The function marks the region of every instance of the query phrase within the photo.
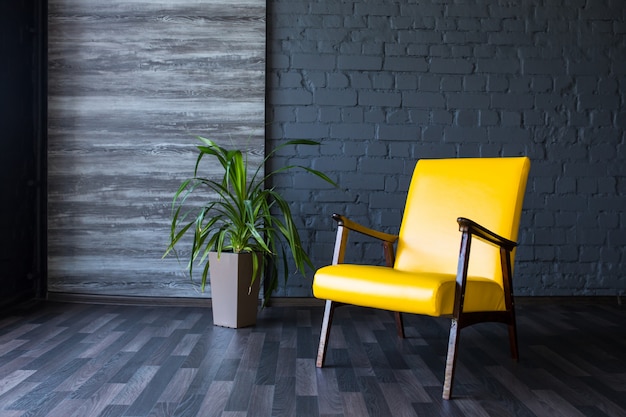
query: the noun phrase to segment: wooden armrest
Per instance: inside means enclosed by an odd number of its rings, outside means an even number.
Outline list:
[[[457,221],[459,225],[459,230],[463,232],[467,232],[481,239],[503,248],[509,251],[513,250],[517,245],[517,243],[498,235],[481,225],[467,218],[459,217]]]
[[[396,235],[386,233],[375,230],[362,225],[350,220],[344,216],[337,214],[333,214],[332,217],[336,222],[337,220],[339,226],[342,226],[346,228],[383,241],[386,242],[393,243],[398,240],[398,236]]]

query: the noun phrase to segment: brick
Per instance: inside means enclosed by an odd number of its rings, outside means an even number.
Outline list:
[[[410,109],[409,112],[409,118],[412,123],[423,124],[427,124],[429,121],[429,111],[425,110]]]
[[[324,123],[337,122],[341,121],[341,112],[339,107],[321,107],[319,110],[319,118],[320,122]]]
[[[410,143],[406,142],[391,142],[389,146],[389,157],[394,158],[401,158],[403,159],[410,155],[411,151]]]
[[[388,159],[378,158],[365,158],[360,161],[360,171],[373,174],[398,174],[399,170],[397,162],[392,161]]]
[[[531,132],[529,130],[518,127],[496,127],[487,127],[489,141],[496,142],[519,143],[526,143],[530,140],[531,136]]]
[[[471,46],[459,45],[452,45],[451,48],[451,55],[454,57],[461,57],[468,58],[473,57],[473,49]]]
[[[465,91],[472,92],[484,92],[486,89],[486,77],[481,75],[469,75],[464,77],[463,78],[463,87]]]
[[[304,2],[310,9],[312,14],[331,15],[336,15],[343,16],[352,14],[352,4],[348,3],[338,2],[320,2],[318,3]]]
[[[384,48],[386,40],[377,40],[373,42],[364,42],[361,47],[361,55],[379,56],[383,56]],[[390,39],[386,42],[391,41]]]
[[[395,88],[399,90],[416,90],[418,85],[418,79],[416,75],[412,74],[400,74],[395,77]]]
[[[469,60],[457,59],[453,59],[433,58],[430,62],[429,68],[430,72],[440,74],[467,74],[472,73],[474,68],[474,64]]]
[[[404,71],[419,72],[423,72],[427,71],[428,67],[427,63],[423,58],[417,57],[387,57],[384,61],[383,69],[391,71]]]
[[[462,90],[463,86],[463,78],[460,76],[449,76],[442,79],[441,86],[441,91],[448,92],[458,92]]]
[[[539,228],[544,227],[552,227],[555,225],[553,213],[540,212],[541,213],[537,213],[534,217],[534,225]]]
[[[493,126],[499,123],[499,116],[498,112],[491,110],[480,110],[479,113],[479,125],[482,126]]]
[[[474,5],[469,5],[449,4],[447,7],[447,15],[454,17],[489,17],[489,11],[486,6]]]
[[[373,174],[365,172],[355,172],[353,173],[347,173],[342,176],[341,186],[353,190],[361,189],[370,191],[373,190],[383,191],[385,186],[384,176],[377,174]]]
[[[385,143],[378,141],[371,143],[367,146],[366,151],[366,155],[372,157],[383,156],[387,156],[387,147]]]
[[[349,15],[344,16],[344,22],[343,24],[345,28],[351,29],[362,28],[366,28],[367,26],[367,20],[365,16],[353,16],[350,12]]]
[[[461,143],[484,142],[487,140],[487,129],[480,127],[461,127],[452,126],[444,128],[444,140],[447,142],[457,142]]]
[[[304,107],[296,109],[296,121],[305,123],[314,122],[317,120],[318,113],[316,108],[312,107]]]
[[[398,38],[399,42],[405,44],[409,43],[430,44],[440,44],[443,40],[441,33],[436,31],[428,30],[404,30],[398,32]]]
[[[337,67],[342,70],[382,70],[382,57],[378,56],[342,56],[337,57]]]
[[[452,54],[452,50],[450,46],[446,44],[439,44],[435,45],[430,45],[429,47],[429,51],[428,55],[430,58],[439,57],[450,58]]]
[[[347,76],[345,74],[341,73],[331,73],[333,74],[328,74],[328,87],[331,88],[337,89],[338,88],[345,88],[349,86],[349,80]]]
[[[354,15],[375,16],[395,16],[399,14],[399,5],[395,4],[372,2],[374,3],[355,3],[354,8]]]
[[[372,108],[364,113],[365,121],[369,123],[383,123],[385,120],[385,114],[383,110],[379,108]]]
[[[502,126],[518,126],[518,128],[521,124],[521,113],[517,112],[504,111],[502,112],[501,113],[500,118]]]
[[[335,68],[335,56],[331,55],[307,54],[294,54],[292,57],[292,67],[299,69],[308,69],[306,70],[316,69],[331,70]]]
[[[485,32],[497,32],[502,30],[502,19],[498,18],[485,18],[480,20],[481,22],[481,30]]]
[[[297,88],[302,87],[302,75],[299,73],[284,73],[279,75],[279,79],[280,87],[287,88]]]
[[[399,56],[403,56],[406,55],[406,45],[404,44],[400,44],[392,43],[394,44],[386,43],[384,45],[384,53],[385,57]]]
[[[611,111],[607,110],[593,110],[590,112],[591,116],[591,121],[592,125],[597,127],[600,126],[605,127],[612,126],[613,122],[613,115]]]
[[[340,47],[340,54],[342,55],[346,55],[350,56],[352,55],[356,56],[361,54],[362,52],[362,46],[363,46],[361,42],[352,42],[348,43],[342,43]]]
[[[491,73],[512,74],[520,72],[520,63],[518,59],[479,59],[477,62],[477,67],[476,71],[480,73]]]
[[[403,109],[400,110],[394,111],[393,111],[388,114],[387,119],[387,123],[392,124],[405,124],[409,122],[411,120],[409,112]]]
[[[344,27],[343,17],[338,15],[331,15],[329,16],[324,16],[323,19],[322,26],[328,28],[337,28]]]
[[[412,56],[429,56],[429,47],[428,45],[418,44],[411,44],[407,45],[407,55]]]
[[[285,69],[289,68],[290,62],[290,60],[289,55],[283,54],[273,53],[275,54],[271,54],[268,58],[272,63],[272,67],[275,69]]]
[[[335,172],[345,172],[343,171],[351,172],[355,171],[357,167],[357,158],[347,158],[343,157],[339,159],[336,157],[332,158],[320,158],[313,161],[313,168],[321,171],[326,173]]]
[[[419,78],[419,91],[436,92],[440,92],[442,77],[438,75],[420,75]]]
[[[445,108],[445,100],[443,94],[439,93],[421,92],[416,93],[402,92],[402,102],[404,106],[429,109],[436,108]]]
[[[518,110],[531,109],[533,106],[533,96],[529,94],[507,94],[495,93],[491,95],[491,102],[492,108],[498,109],[509,110]]]
[[[489,107],[490,98],[488,94],[472,93],[451,93],[447,95],[448,107],[456,109],[474,109],[485,108]]]
[[[487,85],[487,92],[503,92],[507,90],[509,86],[509,81],[507,78],[499,76],[490,76],[486,79],[488,80]]]
[[[406,125],[383,125],[379,127],[378,138],[382,140],[409,141],[414,141],[418,140],[421,134],[421,130],[418,126]]]
[[[543,60],[531,59],[527,59],[523,61],[523,70],[524,74],[547,74],[551,75],[564,74],[566,67],[565,62],[560,59],[553,59],[551,60],[547,59]]]
[[[568,62],[568,69],[567,73],[574,76],[579,75],[586,75],[595,76],[603,74],[608,74],[610,71],[610,63],[608,59],[597,58],[592,61],[580,62]]]
[[[345,123],[360,123],[364,121],[364,113],[362,108],[358,107],[350,107],[346,108],[341,108],[341,121]]]
[[[619,109],[620,103],[620,97],[616,95],[582,94],[579,96],[578,109],[582,110],[595,109],[606,109],[615,110]]]
[[[307,172],[296,172],[295,169],[292,174],[293,184],[293,188],[298,189],[311,191],[314,190],[323,190],[334,189],[334,186],[323,180],[314,175],[311,175]],[[333,174],[329,172],[329,174]]]
[[[401,103],[402,97],[402,93],[392,92],[363,91],[359,93],[358,98],[358,105],[369,105],[389,107],[399,107]]]
[[[381,74],[376,74],[372,76],[372,85],[375,90],[389,90],[393,89],[394,85],[394,78],[392,74],[388,73],[379,73]]]
[[[460,110],[456,112],[456,124],[459,126],[478,126],[478,111],[470,110]]]
[[[534,111],[525,111],[521,114],[523,114],[523,125],[527,127],[534,126],[542,126],[546,124],[545,117],[545,113],[538,111]]]
[[[326,138],[329,136],[329,127],[315,123],[289,123],[285,125],[284,130],[286,138],[295,139],[312,139],[314,140]]]
[[[273,104],[278,105],[299,105],[312,104],[312,94],[308,91],[301,89],[273,89],[268,92],[269,99]]]
[[[373,209],[395,209],[400,210],[404,207],[405,199],[404,197],[400,197],[398,192],[392,194],[384,192],[374,192],[369,194],[369,206]]]
[[[533,45],[534,43],[533,39],[524,33],[506,32],[489,32],[488,42],[489,44],[500,45]]]
[[[432,110],[431,113],[431,119],[432,123],[436,124],[440,124],[451,125],[453,122],[454,116],[454,112],[447,110]]]
[[[605,78],[600,78],[598,82],[597,92],[602,95],[606,94],[607,95],[615,94],[619,93],[619,84],[616,78],[607,77]]]
[[[357,104],[357,93],[355,90],[345,89],[317,89],[314,94],[314,102],[319,105],[328,105],[349,106],[353,106]]]
[[[480,31],[481,29],[481,24],[480,19],[472,18],[460,18],[458,19],[457,20],[457,28],[462,31]]]
[[[354,123],[350,124],[346,123],[340,123],[332,126],[330,130],[330,134],[332,138],[342,139],[365,140],[369,138],[373,137],[375,130],[374,125],[370,124],[358,124]]]
[[[296,122],[296,114],[292,106],[275,106],[272,110],[272,116],[273,117],[269,118],[275,122],[290,122],[288,121]]]

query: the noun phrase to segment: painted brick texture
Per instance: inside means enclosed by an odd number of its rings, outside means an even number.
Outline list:
[[[451,1],[331,0],[313,1],[273,0],[268,3],[267,146],[289,139],[310,138],[323,142],[319,149],[302,148],[292,154],[282,154],[270,161],[273,168],[288,163],[302,163],[323,170],[340,183],[339,190],[303,173],[282,177],[274,184],[292,200],[315,266],[329,264],[336,230],[329,214],[336,212],[391,233],[397,233],[412,169],[418,158],[527,155],[533,160],[524,209],[516,267],[515,288],[517,295],[617,295],[626,293],[626,142],[626,11],[621,0],[567,0],[502,2],[497,0]],[[379,244],[355,235],[349,261],[381,263]],[[307,277],[294,277],[278,295],[310,296],[312,270]]]

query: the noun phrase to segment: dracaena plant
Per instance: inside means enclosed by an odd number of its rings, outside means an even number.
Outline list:
[[[227,149],[204,137],[197,137],[201,142],[193,176],[182,183],[173,198],[170,242],[165,254],[172,252],[184,236],[192,234],[191,247],[187,267],[192,278],[195,265],[203,266],[201,276],[201,290],[205,288],[209,269],[208,252],[215,251],[220,255],[223,251],[242,252],[256,252],[262,256],[253,257],[253,270],[250,287],[258,275],[259,270],[269,274],[264,296],[264,305],[278,285],[278,258],[281,258],[285,283],[289,275],[289,264],[287,258],[287,250],[291,253],[296,269],[304,275],[306,267],[313,267],[310,258],[304,249],[288,203],[280,193],[273,188],[266,188],[269,179],[276,174],[294,169],[302,169],[333,185],[336,183],[322,172],[300,165],[285,166],[264,175],[262,169],[268,159],[284,147],[300,145],[320,145],[314,140],[291,140],[280,145],[266,155],[262,163],[256,169],[250,166],[247,158],[240,149]],[[222,171],[221,179],[204,178],[200,173],[200,163],[206,157],[212,158],[220,164]],[[196,196],[204,190],[213,198],[199,207],[187,201],[192,195]]]

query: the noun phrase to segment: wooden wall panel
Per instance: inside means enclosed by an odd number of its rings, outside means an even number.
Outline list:
[[[265,1],[259,0],[168,0],[157,2],[145,0],[49,0],[49,146],[48,155],[49,291],[106,295],[195,297],[200,295],[175,258],[160,259],[167,245],[171,198],[181,181],[192,174],[195,157],[195,133],[248,149],[254,163],[260,163],[264,153]]]

